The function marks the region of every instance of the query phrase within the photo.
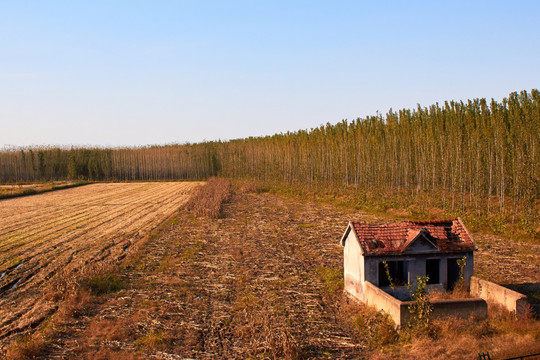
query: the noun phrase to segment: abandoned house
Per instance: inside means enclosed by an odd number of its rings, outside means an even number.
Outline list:
[[[481,318],[487,316],[488,302],[502,306],[517,316],[527,316],[529,305],[526,296],[503,286],[473,276],[474,251],[479,250],[460,218],[448,220],[398,223],[379,225],[350,222],[341,240],[341,244],[344,248],[344,286],[347,293],[369,306],[373,306],[389,315],[399,328],[410,320],[409,306],[413,303],[408,283],[415,286],[417,276],[428,275],[427,291],[437,290],[442,291],[452,290],[462,275],[465,287],[471,290],[466,298],[455,298],[435,300],[431,301],[434,316],[438,317],[450,315],[467,318],[472,315]]]
[[[405,222],[377,225],[354,222],[350,222],[341,240],[341,244],[344,248],[344,282],[345,290],[359,300],[366,302],[366,282],[388,292],[392,281],[394,296],[405,301],[410,294],[407,288],[407,283],[415,284],[417,276],[429,276],[427,289],[445,291],[453,288],[460,276],[459,259],[467,258],[462,272],[465,284],[468,288],[473,271],[474,252],[478,248],[460,218],[440,221]]]

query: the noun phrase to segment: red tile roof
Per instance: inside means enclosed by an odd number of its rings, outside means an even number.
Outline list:
[[[460,218],[455,219],[432,221],[411,221],[379,225],[373,225],[356,222],[350,222],[346,232],[342,241],[342,243],[351,228],[354,232],[360,244],[364,255],[383,255],[402,254],[418,235],[422,232],[427,240],[433,244],[440,252],[456,252],[473,251],[477,248],[470,234],[463,224]]]

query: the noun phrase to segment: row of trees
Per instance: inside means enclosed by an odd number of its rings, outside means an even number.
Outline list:
[[[478,99],[461,102],[452,101],[411,110],[390,111],[386,114],[321,126],[317,128],[278,135],[220,142],[135,148],[104,149],[60,148],[9,149],[0,153],[0,182],[72,179],[119,180],[202,179],[217,175],[303,186],[307,184],[356,188],[360,191],[379,189],[385,193],[407,192],[414,193],[427,192],[441,197],[444,205],[454,207],[468,201],[488,212],[510,206],[516,211],[525,206],[533,209],[540,195],[540,93],[536,90],[513,93],[501,101]]]
[[[21,182],[64,180],[104,180],[108,181],[151,180],[203,179],[218,175],[220,167],[212,144],[199,144],[195,145],[186,145],[159,147],[121,148],[115,149],[93,148],[54,148],[48,147],[24,149],[7,149],[0,153],[0,182],[16,183]]]
[[[438,194],[454,208],[458,202],[475,201],[479,204],[484,198],[488,213],[494,205],[502,209],[507,202],[506,197],[511,197],[514,208],[524,202],[533,207],[540,194],[540,93],[534,89],[530,94],[525,91],[511,94],[501,102],[478,99],[466,102],[447,102],[413,110],[390,111],[386,114],[348,122],[343,121],[335,125],[328,124],[312,130],[276,135],[271,137],[236,140],[223,144],[222,159],[224,175],[232,177],[255,178],[266,181],[276,179],[288,184],[320,183],[346,187],[353,186],[362,190],[383,188],[388,192],[429,192]]]

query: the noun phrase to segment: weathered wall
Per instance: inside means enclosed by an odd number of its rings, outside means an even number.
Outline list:
[[[466,252],[468,253],[448,254],[438,253],[416,254],[409,254],[401,256],[369,256],[364,258],[365,264],[365,272],[363,275],[366,281],[370,281],[374,285],[379,285],[379,269],[378,264],[382,261],[393,261],[397,260],[404,261],[404,270],[407,274],[408,281],[416,287],[416,277],[426,275],[426,259],[440,259],[439,270],[439,280],[441,285],[446,289],[448,285],[448,258],[460,259],[464,256],[467,257],[464,269],[464,274],[465,286],[469,286],[470,282],[470,278],[473,274],[474,262],[473,252]]]
[[[403,302],[395,298],[382,290],[368,281],[364,282],[365,296],[365,302],[367,305],[374,306],[376,309],[388,314],[394,321],[397,325],[401,325],[402,321],[403,305],[402,307]]]
[[[363,284],[365,277],[363,269],[364,269],[364,258],[361,254],[361,250],[359,244],[352,231],[351,231],[345,240],[344,247],[344,286],[347,291],[359,300],[364,301],[364,295]]]
[[[529,305],[526,296],[518,292],[509,289],[497,284],[472,276],[470,285],[471,295],[479,297],[489,302],[492,302],[501,305],[518,316],[523,316],[527,311]]]
[[[365,281],[369,281],[370,283],[375,285],[378,286],[379,284],[378,269],[378,265],[380,261],[389,259],[385,258],[373,257],[369,256],[371,257],[364,257],[365,265]]]
[[[367,281],[364,284],[364,289],[365,303],[389,315],[393,319],[397,326],[401,326],[406,325],[410,318],[409,305],[414,303],[411,301],[401,301],[394,297]],[[432,302],[433,306],[433,317],[442,317],[451,316],[467,318],[473,315],[480,318],[485,318],[487,315],[487,302],[480,298],[468,298],[466,299],[459,299],[437,300]]]
[[[460,299],[438,300],[432,301],[433,309],[433,316],[438,317],[453,316],[463,318],[467,318],[473,315],[479,318],[486,318],[488,309],[486,301],[480,298],[466,298],[464,299]]]

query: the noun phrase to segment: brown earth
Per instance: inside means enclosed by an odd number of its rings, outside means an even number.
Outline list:
[[[119,261],[129,252],[131,247],[180,207],[189,197],[190,193],[199,183],[136,183],[97,184],[13,199],[0,200],[0,345],[6,342],[11,335],[36,326],[57,309],[57,298],[49,296],[53,290],[64,291],[81,277],[96,269]]]
[[[445,333],[458,329],[457,340],[414,340],[407,346],[391,346],[397,339],[386,320],[372,310],[352,302],[342,292],[342,250],[339,244],[340,237],[349,219],[379,222],[387,220],[346,209],[271,194],[235,193],[224,209],[224,217],[218,220],[195,216],[184,210],[140,249],[138,255],[125,263],[118,273],[124,284],[123,290],[96,298],[77,316],[65,320],[49,341],[47,358],[72,358],[105,359],[109,358],[198,359],[231,358],[424,358],[474,358],[482,350],[508,349],[519,344],[524,349],[534,348],[540,336],[535,320],[527,332],[521,328],[510,335],[483,323],[472,326],[467,323],[454,322]],[[496,237],[477,235],[480,247],[476,260],[477,269],[488,279],[515,281],[516,274],[522,282],[538,283],[539,246],[527,244],[528,250]],[[522,255],[533,261],[514,261]],[[506,256],[510,248],[514,256]]]

